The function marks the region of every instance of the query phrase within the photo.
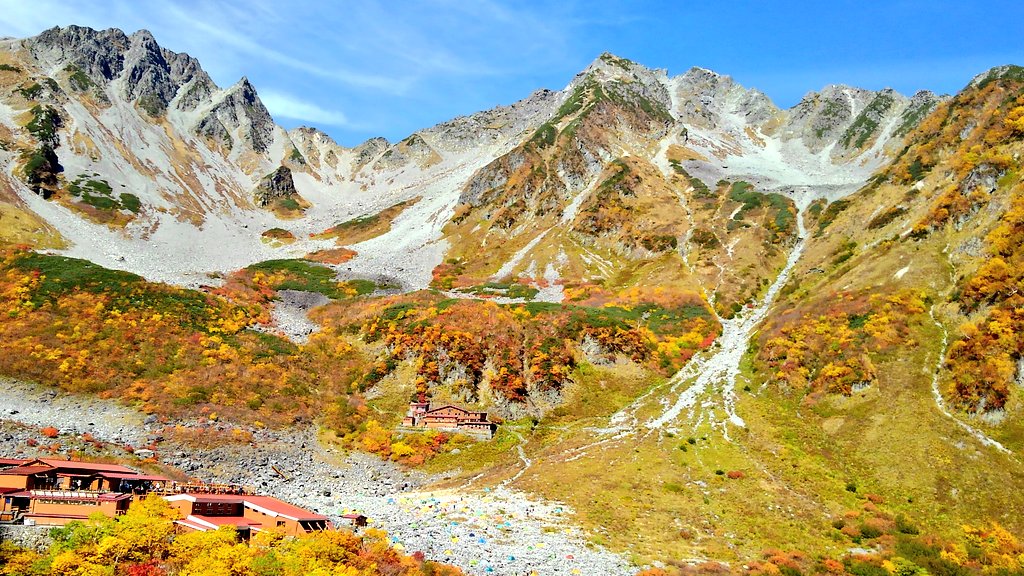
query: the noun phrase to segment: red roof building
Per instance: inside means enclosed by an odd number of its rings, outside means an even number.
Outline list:
[[[9,463],[9,467],[0,468],[0,523],[22,522],[44,525],[63,525],[76,520],[84,520],[98,511],[111,518],[124,514],[135,497],[153,492],[160,494],[181,513],[181,519],[175,522],[181,530],[198,531],[213,530],[226,525],[235,526],[241,538],[248,538],[253,531],[276,530],[292,536],[310,532],[335,528],[328,517],[268,496],[252,495],[237,485],[191,484],[180,485],[162,476],[142,473],[122,465],[50,459],[3,459],[0,463]],[[366,525],[365,517],[347,518],[354,526]]]
[[[402,422],[402,427],[431,429],[461,433],[487,439],[491,438],[497,425],[489,421],[486,412],[472,411],[453,405],[446,405],[431,409],[429,403],[416,403],[410,403],[407,413]]]
[[[187,493],[164,496],[182,515],[182,519],[175,522],[185,530],[210,530],[228,524],[236,526],[242,538],[250,537],[252,531],[277,530],[292,536],[315,531],[333,529],[333,525],[327,517],[269,496],[239,495],[192,494]]]
[[[20,460],[18,464],[0,470],[0,522],[31,522],[48,525],[63,525],[71,521],[84,519],[96,511],[111,517],[125,513],[133,494],[143,494],[156,487],[161,487],[171,481],[161,476],[140,474],[131,468],[122,465],[53,459]]]

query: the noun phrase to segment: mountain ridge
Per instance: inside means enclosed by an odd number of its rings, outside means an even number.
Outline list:
[[[384,146],[384,141],[372,139],[350,150],[319,134],[312,144],[298,131],[287,132],[275,126],[247,79],[225,89],[217,88],[193,58],[159,48],[150,34],[143,31],[128,35],[116,30],[96,31],[75,27],[52,29],[25,43],[46,62],[48,71],[67,75],[69,83],[82,83],[82,78],[64,69],[83,65],[90,91],[82,91],[82,95],[98,94],[98,117],[80,108],[72,124],[62,128],[62,133],[87,131],[98,121],[102,127],[105,87],[115,81],[126,103],[142,108],[140,135],[151,129],[145,127],[165,116],[175,128],[169,140],[149,137],[156,169],[166,174],[159,199],[142,196],[142,215],[126,217],[146,220],[145,230],[158,230],[166,218],[146,211],[147,204],[180,212],[181,183],[187,182],[191,208],[175,216],[177,220],[202,222],[211,217],[203,206],[223,206],[216,210],[236,223],[228,226],[275,227],[274,222],[249,209],[248,198],[260,179],[285,163],[298,173],[297,195],[319,199],[304,214],[311,223],[298,237],[304,238],[341,220],[412,198],[412,194],[395,193],[393,185],[382,201],[362,193],[406,178],[434,178],[429,174],[452,170],[475,171],[486,158],[479,153],[481,145],[494,149],[496,156],[553,117],[578,84],[596,72],[631,89],[621,80],[643,76],[637,102],[657,101],[667,116],[669,78],[664,72],[652,71],[609,54],[598,58],[560,91],[538,90],[524,100],[425,128],[399,142]],[[174,137],[205,139],[201,163],[214,167],[213,182],[192,168],[159,167],[158,156],[175,147]],[[103,157],[125,156],[118,166],[93,172],[125,173],[143,189],[151,186],[140,181],[152,177],[151,171],[122,165],[132,159],[119,152],[109,152]],[[352,208],[338,204],[338,193],[361,197]],[[66,172],[88,172],[91,160],[70,163]],[[271,255],[260,247],[249,247],[249,261]],[[435,226],[422,241],[425,247],[440,236]],[[94,229],[71,240],[79,246],[94,235]],[[126,110],[110,120],[123,128]],[[103,259],[103,264],[125,266],[119,259]],[[109,138],[93,131],[87,138],[97,141]],[[412,285],[426,285],[425,270]],[[107,237],[105,242],[116,250],[119,239]],[[312,164],[303,164],[306,154],[317,158]],[[712,143],[712,150],[723,150],[723,143]],[[453,199],[449,199],[445,210],[455,210]],[[313,244],[304,247],[309,251],[326,247]],[[600,162],[608,162],[616,154],[605,154]],[[143,264],[133,270],[151,274]],[[78,248],[83,256],[96,250]],[[176,161],[195,165],[195,160],[180,159]],[[80,93],[69,85],[68,95]],[[223,193],[233,198],[224,204]],[[177,274],[159,276],[172,280]]]

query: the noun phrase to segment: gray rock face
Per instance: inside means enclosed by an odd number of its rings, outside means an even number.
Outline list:
[[[65,28],[55,27],[47,30],[35,37],[25,40],[25,46],[37,60],[54,66],[72,64],[78,67],[98,85],[104,86],[121,74],[124,67],[124,54],[129,46],[129,39],[121,30],[111,29],[100,31],[78,26],[69,26]]]
[[[781,112],[768,97],[758,90],[746,88],[738,84],[730,77],[702,68],[694,67],[681,76],[672,79],[671,83],[674,89],[678,108],[676,112],[679,121],[685,124],[699,126],[705,128],[716,128],[720,126],[722,117],[727,114],[741,117],[751,127],[760,127]]]
[[[525,99],[516,102],[508,106],[501,106],[467,116],[458,117],[420,132],[426,135],[434,146],[444,151],[461,151],[474,148],[484,144],[496,143],[532,132],[537,126],[551,115],[561,102],[562,93],[546,89],[536,91]]]
[[[517,171],[526,161],[526,157],[522,148],[517,148],[486,166],[477,173],[468,182],[460,195],[459,203],[471,205],[475,207],[493,199],[496,190],[505,186],[508,181],[509,175]]]
[[[173,105],[179,110],[186,111],[196,109],[203,103],[208,101],[217,88],[215,84],[205,75],[198,75],[180,89]]]
[[[266,152],[273,140],[274,121],[260,100],[256,91],[245,76],[239,82],[225,92],[222,99],[214,105],[198,124],[195,129],[195,133],[231,143],[233,149],[236,145],[232,139],[232,133],[237,130],[241,130],[243,139],[250,144],[253,150],[260,153]]]
[[[141,30],[129,36],[130,46],[125,55],[125,64],[123,89],[125,98],[130,101],[138,101],[149,111],[164,111],[183,85],[195,79],[209,84],[209,78],[201,68],[196,60],[185,54],[180,54],[161,48],[151,34],[145,30]]]
[[[420,134],[414,133],[388,149],[374,164],[374,169],[391,170],[409,162],[414,162],[422,165],[428,163],[433,158],[438,158],[437,153]]]
[[[360,167],[372,161],[381,155],[390,147],[390,143],[385,138],[379,137],[367,139],[368,140],[354,148],[356,155],[356,166]]]
[[[854,118],[873,96],[870,91],[839,85],[832,85],[817,93],[813,92],[808,94],[792,109],[790,121],[783,134],[789,136],[801,138],[811,151],[817,152],[838,139]]]
[[[570,83],[566,91],[570,92],[590,78],[607,87],[611,86],[620,96],[624,96],[628,99],[645,100],[660,108],[667,110],[671,108],[671,97],[665,85],[666,74],[664,70],[653,70],[629,60],[615,56],[609,53],[603,53]]]
[[[767,95],[755,89],[750,89],[741,98],[738,104],[737,109],[747,121],[750,125],[761,126],[777,114],[779,110]]]
[[[254,202],[261,207],[265,207],[272,203],[276,199],[288,197],[297,194],[294,184],[291,170],[287,166],[282,166],[273,172],[265,176],[253,192],[254,198]]]
[[[104,88],[120,78],[120,95],[129,102],[137,102],[152,115],[160,115],[183,86],[190,83],[209,86],[212,82],[196,60],[186,54],[177,53],[160,47],[149,31],[141,30],[129,36],[116,29],[100,31],[78,26],[54,28],[25,41],[25,45],[36,59],[45,64],[66,69],[72,67],[82,71],[95,85]],[[195,99],[193,103],[198,104],[201,100]]]
[[[317,147],[324,146],[342,148],[331,137],[322,131],[316,128],[307,126],[300,126],[288,132],[289,137],[298,150],[303,153]]]
[[[738,87],[729,76],[720,75],[712,71],[701,68],[693,67],[678,79],[676,92],[680,105],[678,112],[680,120],[687,124],[695,125],[707,128],[715,128],[718,124],[718,116],[722,113],[721,104],[724,96]]]
[[[900,120],[894,135],[900,136],[904,136],[916,127],[921,121],[925,117],[929,114],[942,102],[948,98],[948,96],[940,96],[930,91],[924,90],[915,93],[901,114]]]
[[[79,68],[102,90],[116,89],[123,99],[136,103],[151,116],[163,115],[172,104],[177,110],[190,111],[209,106],[207,113],[196,123],[195,132],[236,147],[234,135],[240,131],[242,140],[258,153],[266,152],[273,139],[273,120],[251,84],[245,78],[222,94],[196,59],[186,54],[173,52],[159,46],[150,32],[141,30],[129,36],[116,29],[99,31],[77,25],[64,28],[56,27],[25,41],[25,45],[33,56],[46,67]]]

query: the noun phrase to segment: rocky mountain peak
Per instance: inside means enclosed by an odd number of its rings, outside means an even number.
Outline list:
[[[242,77],[239,81],[214,98],[215,103],[197,124],[195,129],[197,133],[223,142],[234,149],[236,145],[235,139],[239,136],[251,146],[254,151],[261,153],[266,152],[273,140],[274,122],[269,112],[260,100],[255,88],[246,77]]]
[[[152,33],[149,30],[141,29],[128,36],[132,46],[140,46],[150,51],[159,52],[161,49]]]
[[[672,78],[669,82],[679,104],[676,112],[681,120],[685,123],[709,128],[717,126],[723,114],[735,114],[743,117],[748,124],[760,125],[780,111],[765,94],[753,89],[748,89],[735,82],[732,77],[701,67],[693,67],[683,74]]]
[[[670,116],[671,97],[666,87],[667,75],[665,70],[653,70],[624,58],[605,52],[596,59],[573,79],[562,93],[570,100],[576,100],[581,94],[590,92],[595,85],[601,87],[601,92],[615,102],[641,108],[648,114],[653,114],[667,120]]]
[[[84,73],[95,85],[104,88],[119,79],[118,89],[127,101],[135,102],[152,117],[162,114],[184,85],[191,83],[205,86],[200,95],[208,97],[212,82],[196,60],[187,54],[178,53],[162,48],[149,30],[139,30],[129,36],[119,29],[98,30],[79,26],[69,26],[64,28],[55,27],[25,41],[25,45],[36,60],[45,67]],[[188,104],[197,105],[200,98],[192,98]]]
[[[573,87],[588,79],[594,80],[602,84],[611,82],[626,83],[632,83],[639,82],[646,85],[659,84],[667,77],[666,71],[651,69],[625,58],[622,58],[605,51],[574,78],[568,87]]]
[[[902,102],[906,98],[890,89],[875,91],[839,84],[831,84],[816,92],[809,92],[790,111],[790,122],[782,134],[786,137],[800,137],[812,151],[816,152],[841,139],[844,148],[852,142],[865,142],[867,137],[877,129],[883,117],[887,115],[897,101]],[[860,131],[858,135],[846,133],[853,123],[865,124],[870,128],[869,132]]]
[[[151,34],[145,30],[141,30],[129,36],[130,46],[124,54],[125,65],[123,85],[124,95],[128,101],[137,101],[152,117],[163,112],[180,87],[180,79],[172,79],[170,72],[170,67],[161,48]]]
[[[306,126],[300,126],[293,129],[288,132],[289,137],[296,143],[309,143],[317,145],[337,145],[337,143],[326,133],[314,127]]]
[[[732,86],[734,82],[731,76],[725,75],[703,67],[693,66],[680,77],[683,82],[693,85],[716,86],[723,86],[727,87]]]
[[[983,87],[988,83],[997,80],[1009,79],[1010,80],[1024,81],[1024,67],[1016,65],[1008,64],[994,67],[974,77],[968,85],[968,87],[977,88]]]
[[[647,68],[628,59],[617,56],[609,52],[603,52],[582,71],[582,74],[597,72],[601,72],[613,77],[617,76],[621,77],[625,74],[631,74],[638,69],[645,69]]]
[[[286,166],[281,166],[263,177],[253,192],[253,200],[256,205],[262,207],[266,207],[278,199],[289,197],[297,194],[291,170]]]
[[[356,156],[355,165],[360,166],[367,164],[378,157],[386,151],[391,145],[389,141],[382,137],[373,137],[358,145],[353,150]]]
[[[83,71],[95,83],[102,86],[107,84],[122,72],[124,65],[124,52],[128,49],[129,40],[123,31],[113,28],[101,31],[79,26],[69,26],[64,28],[54,27],[24,41],[24,45],[32,56],[47,67],[59,67],[74,66]]]

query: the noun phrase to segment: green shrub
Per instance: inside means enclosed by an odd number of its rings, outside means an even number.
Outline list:
[[[261,271],[267,273],[284,273],[287,278],[272,287],[276,290],[294,290],[310,292],[316,292],[333,299],[349,298],[349,290],[353,289],[358,294],[366,294],[372,292],[377,286],[370,280],[352,280],[345,282],[335,282],[335,271],[327,267],[306,260],[292,259],[281,260],[271,260],[254,264],[245,269],[252,271]]]
[[[540,291],[536,288],[516,282],[507,283],[491,282],[460,289],[459,291],[462,292],[480,295],[502,296],[517,299],[532,300]]]
[[[65,186],[71,196],[78,198],[83,203],[104,211],[127,210],[138,214],[141,209],[141,200],[132,193],[122,193],[115,197],[111,185],[104,180],[96,179],[88,179],[85,175],[81,175]]]
[[[96,293],[105,291],[126,292],[134,285],[143,281],[142,277],[126,272],[107,269],[86,260],[33,253],[26,253],[15,260],[14,267],[26,271],[38,271],[44,279],[33,294],[33,301],[37,303],[69,292],[76,289]]]
[[[33,100],[42,94],[43,88],[39,83],[34,83],[26,87],[21,88],[17,90],[25,99]]]
[[[32,118],[26,126],[26,128],[38,141],[56,147],[57,143],[57,130],[61,124],[61,118],[55,109],[49,106],[34,105],[30,112]]]
[[[848,560],[846,566],[847,571],[854,576],[891,576],[885,568],[878,564],[866,561]]]
[[[916,158],[908,167],[908,171],[913,181],[916,182],[924,178],[925,175],[930,168],[922,164],[921,158]]]
[[[919,529],[910,520],[905,514],[898,514],[895,520],[895,525],[898,532],[902,534],[913,535],[919,534]]]
[[[872,230],[882,228],[900,216],[906,213],[907,209],[901,206],[894,206],[884,211],[876,216],[868,223],[867,227]]]
[[[149,116],[154,118],[163,114],[166,109],[166,103],[156,95],[148,94],[138,98],[137,103]]]
[[[72,88],[77,91],[83,92],[96,85],[92,80],[82,69],[75,65],[71,64],[66,67],[65,71],[69,73],[69,81]]]
[[[99,195],[95,195],[87,193],[83,193],[81,197],[82,202],[101,210],[111,211],[120,209],[120,203],[116,200],[108,196]]]
[[[849,207],[851,201],[845,200],[837,200],[826,207],[821,214],[818,224],[818,234],[820,235],[835,219],[838,215]]]
[[[866,313],[862,314],[853,314],[849,315],[848,320],[848,325],[850,329],[854,330],[858,330],[864,326],[869,318],[871,317],[871,313]]]
[[[696,228],[691,235],[691,241],[703,248],[711,249],[721,245],[716,235],[710,229],[702,228]]]
[[[877,527],[869,523],[861,523],[858,527],[860,531],[863,538],[870,539],[878,538],[880,536],[884,533]]]
[[[677,248],[678,240],[674,235],[653,235],[643,237],[640,241],[641,245],[646,249],[653,252],[659,252]]]
[[[278,200],[278,206],[284,209],[289,210],[296,211],[301,209],[300,205],[296,199],[291,197],[286,197]]]
[[[120,196],[121,206],[125,209],[137,214],[141,209],[141,200],[136,196],[129,193],[122,193]]]
[[[547,121],[538,128],[528,142],[540,148],[548,147],[554,144],[557,136],[557,130],[554,125]]]
[[[57,186],[57,174],[60,170],[58,158],[52,147],[44,143],[38,148],[29,152],[24,156],[25,164],[23,170],[26,182],[35,193],[42,193],[46,198],[50,194],[49,189]]]
[[[378,214],[373,214],[371,215],[360,216],[341,223],[333,227],[333,230],[337,231],[360,230],[372,227],[377,224],[380,218]]]

